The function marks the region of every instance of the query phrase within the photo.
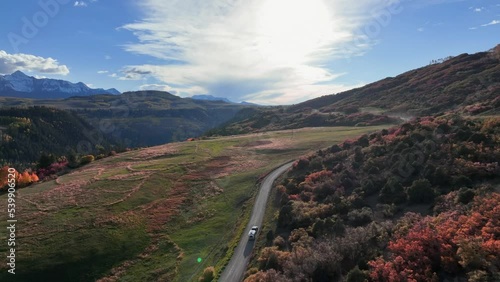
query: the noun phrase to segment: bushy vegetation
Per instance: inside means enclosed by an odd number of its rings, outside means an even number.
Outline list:
[[[343,279],[352,281],[416,281],[437,281],[446,278],[467,278],[476,281],[493,281],[499,279],[500,230],[498,226],[500,194],[489,194],[500,176],[500,135],[499,118],[477,119],[465,119],[458,116],[424,117],[397,127],[346,141],[297,160],[292,169],[277,190],[281,203],[275,234],[280,235],[276,243],[263,249],[258,257],[259,271],[248,277],[246,281],[337,281]],[[424,215],[405,213],[418,211]]]
[[[27,186],[39,180],[39,177],[35,173],[27,171],[20,173],[16,170],[15,171],[15,168],[13,172],[9,172],[9,167],[7,166],[3,166],[5,167],[0,168],[0,192],[3,188],[7,189],[8,187],[8,178],[9,180],[8,174],[14,174],[15,178],[16,188],[22,188]]]
[[[202,275],[198,280],[198,281],[203,282],[212,282],[215,278],[215,268],[212,266],[205,268]]]
[[[369,262],[370,270],[370,277],[372,281],[442,281],[448,277],[467,277],[469,281],[500,281],[500,231],[498,219],[500,218],[500,194],[494,193],[485,197],[477,197],[471,205],[450,210],[434,216],[423,217],[419,215],[410,213],[401,219],[387,248],[388,252],[385,258],[381,256]]]
[[[83,165],[88,164],[94,161],[95,159],[96,158],[92,155],[86,155],[82,157],[80,163]]]

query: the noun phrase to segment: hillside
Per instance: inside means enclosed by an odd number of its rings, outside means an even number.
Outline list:
[[[296,105],[271,108],[263,108],[241,113],[232,120],[221,127],[208,133],[211,135],[221,135],[284,129],[298,128],[306,126],[322,126],[361,125],[394,122],[398,122],[399,118],[407,119],[412,117],[430,115],[450,111],[458,112],[466,115],[489,114],[498,114],[500,106],[500,44],[492,50],[475,54],[463,54],[437,63],[404,73],[395,77],[381,80],[362,87],[334,95],[329,95],[307,101]]]
[[[281,164],[329,144],[378,130],[384,127],[343,128],[318,128],[257,134],[175,143],[126,152],[96,161],[50,181],[39,183],[17,191],[17,207],[16,268],[20,271],[13,277],[6,272],[6,264],[0,265],[0,281],[85,281],[124,281],[196,281],[206,267],[214,266],[217,273],[227,263],[248,219],[259,179],[266,173]],[[3,193],[0,197],[0,208],[5,211],[7,203],[7,195]],[[5,229],[7,213],[0,213],[0,228]],[[1,244],[0,252],[4,253],[8,244]]]
[[[294,112],[290,112],[290,107],[286,106],[276,106],[274,107],[264,107],[243,109],[236,114],[233,118],[222,125],[206,132],[205,135],[210,136],[223,136],[256,132],[264,132],[276,130],[297,129],[307,127],[350,126],[372,126],[386,124],[397,124],[402,120],[398,117],[375,113],[343,113],[339,112],[323,113],[313,109],[308,108],[303,110],[298,110]]]
[[[299,159],[277,188],[275,193],[277,215],[273,227],[267,230],[267,246],[260,251],[246,281],[364,281],[442,281],[446,280],[495,281],[500,280],[500,231],[498,227],[500,196],[500,118],[465,119],[457,115],[427,117],[390,129],[348,140]]]
[[[393,78],[387,78],[367,85],[361,88],[355,89],[336,95],[331,95],[318,98],[293,106],[291,110],[310,108],[318,109],[323,112],[352,110],[371,107],[380,109],[384,112],[406,114],[413,116],[429,115],[447,111],[456,110],[469,106],[483,103],[490,106],[482,111],[500,107],[500,100],[496,99],[500,96],[500,45],[489,51],[472,54],[462,54],[434,64],[404,73]],[[489,104],[495,100],[493,105]]]
[[[60,100],[44,99],[25,99],[0,97],[0,104],[4,107],[15,107],[44,106],[73,111],[78,115],[100,130],[102,134],[111,136],[129,147],[138,147],[158,145],[170,142],[187,140],[187,138],[200,136],[204,132],[229,120],[241,109],[251,107],[247,105],[232,104],[221,101],[210,101],[182,98],[165,92],[155,91],[140,91],[136,92],[127,92],[120,95],[109,95],[77,96]]]
[[[94,127],[83,119],[72,112],[43,107],[31,107],[27,108],[0,108],[0,167],[7,165],[15,166],[19,170],[33,166],[39,160],[42,155],[67,156],[73,154],[83,155],[92,154],[96,155],[105,153],[120,148],[118,142],[101,133]]]

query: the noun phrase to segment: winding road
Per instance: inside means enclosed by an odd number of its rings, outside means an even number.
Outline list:
[[[253,208],[250,220],[237,247],[236,248],[232,257],[219,279],[220,282],[236,282],[241,281],[243,277],[253,249],[255,241],[248,241],[248,232],[253,225],[257,225],[261,229],[267,201],[268,199],[269,193],[275,180],[288,169],[292,166],[292,163],[288,163],[276,169],[264,178]]]

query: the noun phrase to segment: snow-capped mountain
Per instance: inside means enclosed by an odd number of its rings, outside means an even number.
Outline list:
[[[40,79],[27,75],[20,71],[17,71],[9,75],[0,76],[0,96],[16,97],[21,98],[51,99],[58,98],[67,98],[73,96],[84,96],[100,94],[120,94],[120,92],[113,88],[105,90],[106,89],[94,89],[89,87],[82,82],[74,83],[62,80],[50,79],[46,78]]]

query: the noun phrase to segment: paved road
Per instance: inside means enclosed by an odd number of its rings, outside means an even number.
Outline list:
[[[236,282],[241,281],[244,275],[255,241],[248,241],[248,232],[253,225],[257,225],[261,228],[266,205],[272,185],[276,178],[283,174],[286,170],[292,166],[292,163],[288,163],[278,168],[269,174],[263,181],[255,202],[250,220],[230,261],[221,275],[219,281],[222,282]]]

